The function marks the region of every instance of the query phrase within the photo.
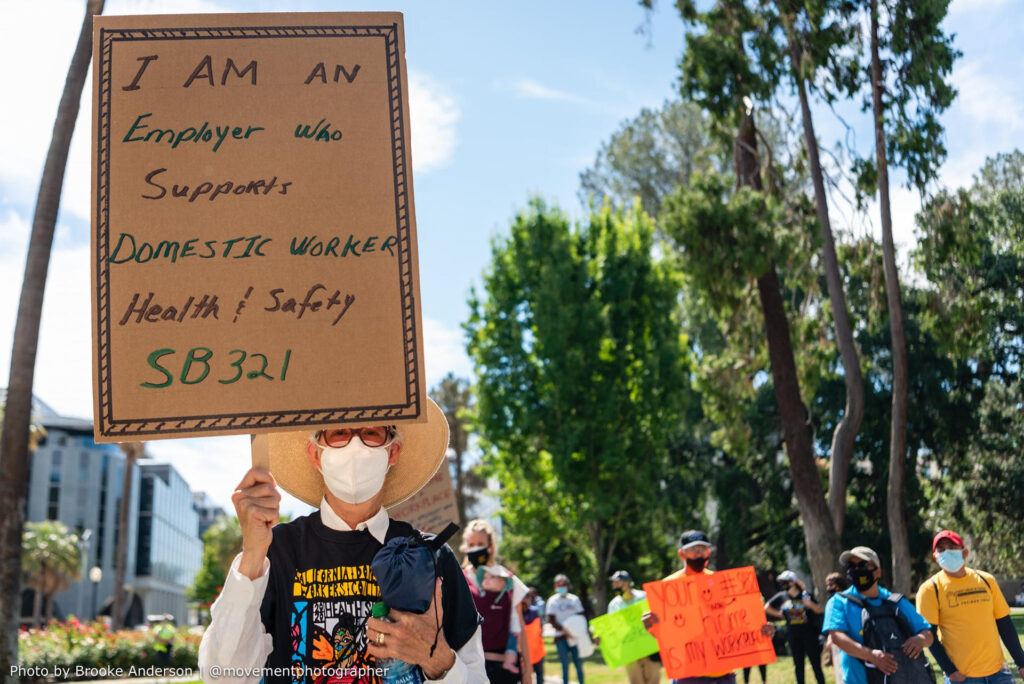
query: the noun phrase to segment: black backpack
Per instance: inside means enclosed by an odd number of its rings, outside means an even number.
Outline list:
[[[914,634],[908,619],[899,611],[898,604],[903,598],[902,594],[894,593],[882,601],[880,606],[875,606],[855,595],[843,594],[847,599],[862,609],[863,643],[867,648],[881,650],[894,656],[899,666],[895,673],[887,676],[876,668],[864,661],[868,684],[935,684],[935,675],[924,653],[913,659],[905,655],[902,650],[902,644]]]

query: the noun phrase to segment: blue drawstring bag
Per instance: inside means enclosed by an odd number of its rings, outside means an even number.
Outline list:
[[[390,608],[420,614],[425,613],[431,605],[437,576],[437,551],[458,528],[451,522],[443,532],[432,539],[426,540],[418,533],[405,537],[393,537],[378,551],[371,563],[371,568],[381,590],[381,600]]]

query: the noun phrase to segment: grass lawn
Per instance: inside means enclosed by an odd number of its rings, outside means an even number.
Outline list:
[[[625,667],[613,669],[604,664],[599,652],[597,650],[594,655],[584,660],[584,675],[586,684],[624,684],[628,683]],[[780,657],[778,662],[768,665],[767,674],[767,684],[795,684],[795,676],[792,657]],[[544,674],[546,679],[556,678],[561,682],[561,666],[551,639],[545,639],[547,650],[545,658]],[[805,667],[805,684],[815,684],[814,675],[808,663]],[[760,675],[756,667],[751,672],[751,684],[761,684]],[[825,668],[826,684],[833,684],[832,669]],[[577,682],[574,668],[570,667],[570,682]],[[738,684],[743,682],[741,672],[737,672]],[[669,682],[662,669],[662,682]]]

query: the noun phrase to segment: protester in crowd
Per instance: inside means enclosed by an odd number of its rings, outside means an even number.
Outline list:
[[[538,684],[544,684],[544,658],[546,654],[546,649],[543,639],[544,611],[544,602],[538,596],[535,588],[528,587],[527,595],[523,599],[522,604],[523,626],[523,633],[528,644],[528,649],[532,666],[534,681]]]
[[[821,667],[820,616],[824,611],[823,607],[814,600],[814,596],[807,590],[804,584],[792,570],[784,570],[776,579],[781,590],[764,604],[765,613],[771,618],[784,619],[786,624],[786,638],[792,656],[797,684],[804,684],[805,674],[804,659],[808,658],[818,684],[824,684],[824,674]]]
[[[541,598],[536,588],[531,586],[528,590],[526,598],[528,601],[525,605],[529,605],[537,614],[542,620],[545,618],[545,602],[543,598]]]
[[[423,614],[391,609],[387,621],[371,617],[371,608],[382,596],[370,564],[389,539],[416,536],[413,526],[390,518],[386,509],[417,492],[445,462],[449,426],[436,403],[426,400],[426,422],[353,428],[346,426],[256,436],[252,451],[268,459],[270,471],[255,467],[246,473],[232,497],[242,532],[242,551],[232,562],[221,593],[211,608],[211,622],[200,645],[199,664],[203,680],[222,684],[312,681],[326,671],[353,682],[381,681],[375,664],[387,658],[417,666],[427,681],[486,683],[479,615],[452,549],[441,544],[427,584],[435,587],[432,601]],[[279,525],[279,486],[319,510]]]
[[[1024,679],[1024,652],[1010,617],[1010,610],[993,575],[964,565],[970,553],[959,534],[950,530],[942,530],[933,537],[933,557],[941,570],[918,588],[916,605],[919,613],[933,625],[936,637],[931,647],[931,653],[944,672],[946,682],[969,682],[973,684],[1013,684],[1013,673],[1004,666],[1000,639],[1011,656]]]
[[[647,597],[645,591],[634,589],[634,583],[629,573],[624,570],[618,570],[609,578],[615,595],[608,604],[607,613],[614,613],[640,601]],[[654,654],[626,664],[626,671],[630,684],[657,684],[660,679],[660,659]]]
[[[172,665],[173,647],[175,632],[174,615],[166,613],[159,616],[158,622],[152,627],[155,640],[155,644],[154,648],[156,652],[154,659],[154,665],[158,667],[168,668]]]
[[[494,528],[486,520],[476,519],[466,525],[460,550],[465,554],[464,573],[478,611],[483,618],[482,631],[486,671],[491,684],[509,684],[522,681],[526,684],[532,684],[532,672],[528,641],[522,638],[522,602],[528,592],[524,583],[496,560],[497,547]]]
[[[827,635],[824,642],[823,651],[824,655],[823,664],[833,668],[835,684],[842,684],[842,677],[840,663],[841,651],[832,641],[831,636]],[[837,593],[844,591],[851,585],[843,573],[833,572],[826,576],[826,590],[829,600]]]
[[[575,667],[579,684],[584,684],[583,664],[577,646],[569,642],[570,635],[563,625],[564,621],[571,616],[584,614],[584,609],[579,597],[569,592],[570,584],[568,577],[563,574],[557,574],[553,582],[555,593],[548,599],[545,612],[548,621],[556,630],[554,641],[562,669],[563,684],[569,684],[569,665],[571,661]]]
[[[852,585],[845,591],[834,595],[826,604],[823,632],[829,634],[834,644],[843,652],[841,658],[842,680],[845,684],[869,684],[865,662],[876,672],[886,675],[893,675],[899,667],[899,663],[892,653],[866,647],[864,643],[864,606],[881,606],[893,594],[878,583],[881,576],[881,567],[877,553],[868,547],[859,546],[843,552],[839,561]],[[925,648],[931,645],[933,637],[929,624],[906,598],[900,597],[895,607],[908,623],[911,635],[902,638],[902,652],[909,658],[917,658]]]
[[[678,556],[684,563],[683,568],[665,578],[665,581],[687,575],[714,574],[708,567],[712,553],[713,547],[706,533],[698,530],[688,530],[682,534],[679,541]],[[700,676],[672,680],[673,684],[736,684],[735,672],[710,673]],[[643,616],[644,626],[657,639],[659,616],[652,611],[648,611]],[[774,635],[775,629],[771,623],[766,623],[762,628],[762,632],[768,636]]]

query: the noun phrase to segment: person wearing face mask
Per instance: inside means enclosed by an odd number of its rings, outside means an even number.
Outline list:
[[[544,658],[546,654],[546,648],[543,640],[544,610],[544,601],[539,597],[535,588],[529,586],[527,594],[521,603],[522,608],[524,637],[528,642],[528,650],[532,664],[532,668],[534,680],[538,684],[544,684]]]
[[[687,575],[702,574],[714,574],[708,567],[713,549],[712,545],[706,533],[698,530],[689,530],[682,533],[679,542],[678,556],[684,563],[683,568],[665,578],[664,581]],[[736,684],[735,672],[711,673],[700,676],[672,680],[673,684]],[[647,611],[642,617],[646,629],[657,639],[659,630],[659,616],[651,611]],[[771,623],[766,623],[762,628],[762,633],[768,636],[774,635],[775,629]]]
[[[629,573],[624,570],[619,570],[609,578],[615,595],[608,604],[607,613],[614,613],[646,598],[646,592],[634,588],[634,583]],[[653,654],[627,664],[626,669],[630,684],[657,684],[660,679],[660,660],[657,654]]]
[[[804,658],[809,659],[817,684],[824,684],[824,674],[821,668],[821,646],[818,639],[819,633],[817,615],[823,614],[823,607],[817,603],[793,570],[786,570],[777,576],[777,582],[781,590],[764,604],[765,613],[771,618],[784,619],[786,623],[786,637],[793,660],[797,684],[804,684],[805,675]]]
[[[869,684],[868,667],[871,671],[870,682],[881,681],[886,677],[895,674],[900,667],[900,660],[893,653],[864,645],[866,606],[879,607],[893,596],[899,597],[895,607],[901,622],[905,621],[911,633],[903,638],[900,650],[907,659],[918,659],[925,648],[932,644],[933,637],[930,623],[923,618],[906,598],[895,595],[877,583],[882,574],[878,554],[868,547],[860,546],[843,552],[838,560],[851,584],[847,590],[833,595],[826,605],[822,630],[842,652],[840,662],[843,684]]]
[[[568,577],[563,574],[557,574],[553,582],[555,593],[548,599],[545,611],[548,621],[556,630],[554,641],[562,669],[563,684],[569,684],[569,665],[571,660],[575,668],[579,684],[584,684],[583,664],[579,654],[578,646],[569,644],[569,633],[563,626],[563,622],[570,617],[584,614],[584,610],[581,600],[569,591],[570,585]]]
[[[959,534],[950,530],[942,530],[933,537],[933,557],[941,570],[918,588],[916,605],[918,610],[933,626],[937,637],[930,650],[944,673],[946,682],[978,684],[1012,684],[1013,672],[1004,667],[1000,639],[1012,657],[1022,678],[1024,678],[1024,652],[1010,617],[1010,609],[993,575],[965,566],[969,552]]]
[[[495,531],[489,523],[477,518],[465,526],[461,548],[465,558],[463,570],[475,604],[482,618],[483,645],[487,676],[491,684],[511,684],[517,682],[532,684],[533,678],[532,662],[528,640],[523,637],[522,601],[529,590],[520,579],[496,561]]]
[[[377,663],[390,660],[412,664],[421,681],[486,683],[479,615],[454,553],[444,544],[435,553],[433,601],[423,615],[392,609],[385,620],[372,617],[370,608],[382,598],[370,563],[390,539],[418,536],[411,524],[389,518],[387,509],[416,493],[445,462],[449,426],[435,402],[426,400],[426,422],[396,426],[334,426],[310,432],[284,432],[255,436],[252,446],[254,463],[232,496],[242,533],[242,552],[233,560],[220,595],[211,608],[211,621],[199,648],[199,666],[204,682],[285,684],[380,683],[382,674]],[[279,487],[319,510],[279,525]]]

